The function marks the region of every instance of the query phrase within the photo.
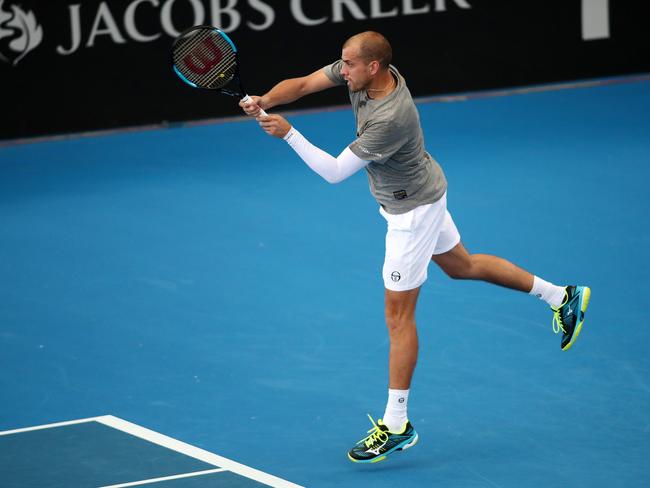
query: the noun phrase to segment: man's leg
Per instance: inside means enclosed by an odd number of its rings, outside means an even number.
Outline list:
[[[461,242],[449,251],[442,254],[432,256],[432,260],[451,278],[460,279],[481,280],[519,291],[528,292],[532,290],[534,279],[533,275],[504,259],[499,257],[485,254],[469,254]]]
[[[462,244],[458,243],[455,247],[444,253],[432,255],[432,259],[446,274],[455,279],[481,280],[512,289],[530,293],[547,302],[551,307],[554,313],[553,328],[556,333],[562,332],[561,348],[565,351],[571,347],[579,335],[590,298],[591,290],[585,286],[573,286],[561,287],[548,282],[524,270],[504,259],[496,256],[481,254],[469,254]]]
[[[389,389],[408,390],[410,386],[412,376],[416,365],[418,353],[418,341],[415,318],[415,310],[420,288],[406,291],[397,291],[385,290],[385,315],[390,341],[389,366]]]
[[[407,449],[418,443],[418,434],[408,420],[407,407],[409,390],[418,355],[418,341],[415,318],[415,310],[420,287],[406,291],[385,290],[385,313],[390,341],[389,364],[389,397],[383,419],[376,424],[373,420],[373,429],[369,431],[370,435],[358,443],[347,455],[351,461],[364,463],[374,463],[384,459],[393,452]]]

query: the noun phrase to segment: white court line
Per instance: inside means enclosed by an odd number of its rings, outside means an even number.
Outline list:
[[[223,468],[214,469],[194,472],[150,479],[133,482],[111,485],[107,485],[99,488],[124,488],[128,487],[154,483],[171,480],[191,477],[200,476],[208,474],[228,471]]]
[[[304,488],[304,487],[228,459],[159,433],[110,415],[96,418],[96,421],[108,426],[178,452],[213,465],[227,469],[227,470],[243,476],[268,485],[275,488]]]
[[[72,425],[96,421],[104,417],[93,417],[89,418],[81,419],[76,420],[61,422],[23,428],[4,431],[0,432],[0,435],[9,435],[13,434],[33,431],[37,430],[53,428]]]
[[[216,466],[275,488],[305,488],[301,486],[228,459],[148,429],[111,415],[101,416],[17,429],[0,432],[0,435],[8,435],[44,429],[60,427],[90,422],[97,422],[156,444]],[[124,484],[114,486],[132,486]]]

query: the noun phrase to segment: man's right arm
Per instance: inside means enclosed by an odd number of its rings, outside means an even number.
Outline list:
[[[330,88],[338,85],[325,74],[324,69],[320,69],[308,75],[303,77],[287,79],[277,84],[268,92],[261,97],[251,96],[254,104],[240,104],[248,115],[257,115],[257,109],[255,105],[265,110],[267,110],[273,107],[290,103],[304,96]]]

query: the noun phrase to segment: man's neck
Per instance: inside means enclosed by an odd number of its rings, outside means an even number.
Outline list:
[[[396,88],[397,82],[390,70],[386,70],[382,75],[375,78],[371,84],[366,90],[369,98],[376,100],[382,99],[390,94]]]

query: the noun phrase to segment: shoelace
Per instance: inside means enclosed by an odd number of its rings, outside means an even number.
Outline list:
[[[561,311],[562,307],[568,303],[568,293],[565,288],[565,296],[563,301],[561,305],[557,308],[551,307],[554,313],[553,318],[552,327],[553,325],[553,330],[556,334],[560,332],[560,329],[564,333],[566,333],[562,319],[560,309]]]
[[[359,444],[365,442],[366,447],[370,448],[375,442],[386,442],[388,438],[388,433],[384,431],[377,425],[372,417],[368,414],[367,414],[373,426],[368,432],[369,435],[356,443]]]

